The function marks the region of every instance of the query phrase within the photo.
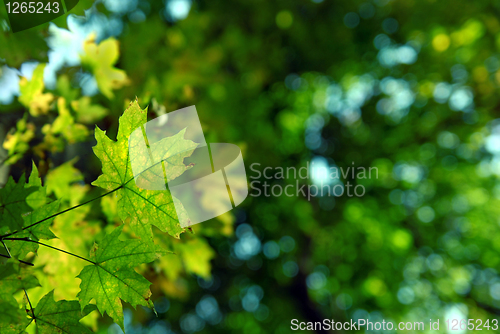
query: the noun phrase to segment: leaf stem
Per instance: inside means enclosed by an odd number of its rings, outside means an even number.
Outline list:
[[[3,255],[6,256],[4,257],[10,258],[12,257],[9,250],[3,241],[4,240],[0,238],[0,240],[8,255],[8,256]]]
[[[34,264],[32,264],[32,263],[17,259],[18,262],[19,260],[19,262],[27,265],[34,266]],[[7,255],[1,254],[0,254],[0,256],[8,259],[13,258],[8,256]]]
[[[23,288],[24,291],[27,299],[29,303],[32,314],[33,319],[36,321],[36,317],[35,317],[33,308],[28,295],[26,290]]]
[[[97,265],[97,263],[85,258],[80,256],[63,250],[46,244],[36,241],[32,240],[28,238],[3,238],[3,240],[22,241],[30,242],[50,248],[67,254],[81,259],[85,261],[89,262],[95,265]]]
[[[85,202],[77,205],[45,218],[30,225],[26,227],[22,228],[22,230],[15,231],[11,233],[1,236],[0,235],[0,240],[3,239],[7,240],[5,238],[16,234],[24,230],[28,229],[41,223],[47,220],[48,220],[65,213],[78,208],[82,206],[90,203],[96,200],[106,196],[114,192],[115,192],[123,187],[123,184],[115,189],[112,190],[104,194]]]
[[[33,266],[35,265],[32,263],[21,260],[18,259],[18,261],[26,265]]]
[[[0,255],[1,256],[8,259],[12,258],[12,257],[8,248],[3,241],[3,239],[0,239],[1,242],[5,249],[8,254],[9,255],[1,254]],[[27,265],[34,266],[32,263],[17,259],[20,262]]]

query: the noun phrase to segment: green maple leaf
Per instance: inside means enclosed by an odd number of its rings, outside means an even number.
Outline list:
[[[21,229],[24,225],[24,220],[23,215],[40,207],[46,203],[46,191],[45,187],[42,187],[37,168],[33,162],[33,170],[29,178],[29,182],[25,184],[21,182],[16,183],[10,176],[4,188],[0,189],[0,219],[2,223],[0,227],[0,232],[4,233],[8,231],[14,232],[13,231]],[[24,180],[24,173],[20,178]]]
[[[0,333],[5,334],[18,334],[25,333],[25,330],[28,324],[28,319],[25,312],[20,308],[13,294],[23,289],[28,289],[40,286],[38,279],[34,276],[30,267],[22,266],[12,260],[9,260],[4,264],[0,266]]]
[[[26,312],[19,308],[11,305],[7,303],[0,303],[0,333],[5,334],[24,334],[25,330],[28,325]]]
[[[167,252],[157,245],[146,243],[139,239],[135,239],[124,241],[118,240],[123,227],[122,225],[104,237],[101,242],[94,244],[90,254],[90,259],[94,264],[86,266],[77,277],[81,279],[80,290],[78,297],[83,309],[91,300],[95,299],[97,307],[101,314],[107,313],[117,323],[124,329],[122,300],[129,303],[134,307],[141,305],[155,309],[150,299],[151,293],[149,287],[151,283],[133,269],[138,265],[151,262]]]
[[[87,305],[82,312],[78,301],[68,301],[64,300],[55,302],[52,290],[40,300],[37,306],[33,309],[33,313],[28,312],[28,316],[32,319],[28,319],[26,327],[33,321],[35,321],[38,334],[51,334],[56,333],[79,334],[85,334],[92,333],[92,331],[80,323],[80,319],[96,309],[94,305]]]
[[[21,266],[17,263],[13,262],[13,260],[9,260],[6,264],[0,266],[0,296],[1,304],[8,304],[17,307],[18,303],[14,298],[13,294],[20,290],[33,288],[39,286],[38,279],[32,275],[31,268],[26,268],[26,266]]]
[[[23,215],[24,224],[23,225],[24,230],[22,230],[14,235],[15,238],[26,238],[33,241],[37,241],[41,239],[49,240],[56,237],[49,228],[55,218],[45,219],[52,216],[58,212],[60,204],[60,200],[56,200],[34,210],[33,212]],[[21,240],[4,240],[5,245],[9,249],[11,256],[21,259],[25,258],[29,252],[36,252],[39,247],[38,243]]]
[[[151,225],[157,226],[160,230],[178,238],[184,230],[179,223],[178,214],[186,214],[182,212],[176,212],[172,196],[168,190],[147,190],[139,188],[135,183],[130,161],[129,146],[129,138],[133,131],[144,126],[147,121],[147,109],[141,109],[139,105],[135,100],[119,119],[119,128],[116,142],[107,137],[105,133],[97,127],[95,133],[97,144],[94,148],[95,155],[101,160],[103,174],[92,184],[111,191],[118,188],[118,212],[121,219],[125,221],[130,218],[130,224],[133,231],[139,236],[146,241],[152,242],[152,236]],[[163,161],[157,166],[163,166],[162,177],[167,176],[169,181],[188,169],[182,162],[184,158],[191,155],[197,144],[184,138],[185,129],[174,136],[165,138],[155,144],[155,161]]]

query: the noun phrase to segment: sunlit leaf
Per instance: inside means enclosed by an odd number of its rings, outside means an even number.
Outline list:
[[[35,69],[32,76],[31,80],[28,81],[24,76],[20,82],[20,89],[21,95],[18,100],[25,106],[29,108],[30,115],[37,116],[47,113],[54,98],[53,94],[49,93],[43,93],[44,87],[43,76],[45,64],[39,64]]]
[[[95,133],[97,144],[94,148],[94,152],[101,161],[103,174],[92,184],[110,191],[118,189],[118,211],[123,221],[130,220],[130,225],[136,234],[147,241],[152,239],[151,225],[153,225],[177,238],[184,230],[180,225],[172,197],[168,191],[158,191],[142,189],[136,186],[131,166],[128,146],[130,133],[145,124],[147,120],[147,111],[140,108],[139,104],[135,100],[120,118],[120,124],[116,142],[107,137],[105,132],[97,127]],[[186,151],[176,159],[181,159],[189,157],[196,146],[193,142],[183,138],[183,131],[174,136],[165,138],[161,142],[165,151],[164,161],[169,157],[169,149],[174,153],[179,147]],[[171,171],[172,177],[181,173],[189,167],[176,165],[171,167],[167,166],[167,174]]]
[[[84,43],[84,53],[81,57],[82,64],[89,67],[94,75],[100,90],[105,96],[111,99],[114,95],[112,90],[120,88],[128,83],[127,74],[122,70],[114,67],[119,57],[119,44],[117,40],[113,38],[108,39],[96,44],[94,39],[91,38]]]
[[[146,243],[139,239],[123,241],[119,240],[123,225],[104,237],[102,241],[95,244],[91,251],[90,259],[96,263],[86,266],[78,276],[82,281],[80,285],[81,291],[78,295],[82,308],[86,306],[91,300],[95,299],[97,307],[102,314],[106,313],[123,328],[123,310],[121,300],[129,303],[134,307],[140,305],[155,309],[150,299],[151,295],[149,288],[151,283],[133,269],[140,264],[152,262],[161,255],[166,254],[165,250],[157,246]]]

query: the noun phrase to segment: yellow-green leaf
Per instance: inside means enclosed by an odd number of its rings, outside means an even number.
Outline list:
[[[128,83],[126,72],[114,67],[119,57],[119,44],[117,40],[113,38],[106,39],[97,45],[93,37],[85,42],[83,49],[84,49],[84,53],[81,57],[82,64],[90,69],[94,75],[97,82],[98,87],[103,94],[110,99],[114,97],[113,90],[121,88],[124,85]]]
[[[107,313],[117,323],[123,328],[123,309],[121,300],[129,303],[134,307],[141,305],[154,309],[154,305],[150,299],[151,295],[149,288],[151,283],[133,269],[140,264],[151,262],[167,252],[158,246],[146,243],[138,239],[123,241],[118,239],[124,226],[120,226],[104,237],[101,242],[94,244],[90,254],[90,260],[95,263],[84,267],[78,276],[82,281],[80,285],[81,290],[78,296],[83,309],[91,300],[95,299],[97,307],[101,314]]]
[[[129,220],[132,229],[135,233],[146,241],[152,241],[152,235],[151,226],[153,225],[175,237],[179,236],[184,230],[180,225],[171,194],[168,190],[150,190],[142,189],[136,186],[130,162],[129,145],[129,137],[134,130],[143,126],[147,121],[147,110],[141,108],[135,100],[119,119],[119,128],[116,142],[107,137],[105,132],[96,127],[95,135],[97,142],[94,151],[97,157],[101,160],[103,174],[92,184],[110,191],[116,190],[118,198],[118,213],[123,221]],[[182,147],[183,153],[181,160],[185,157],[189,157],[197,144],[189,140],[184,139],[184,132],[182,131],[175,136],[164,138],[161,142],[165,149],[162,161],[168,160],[169,151],[176,152],[177,147]],[[188,166],[175,164],[169,165],[166,161],[165,166],[167,173],[172,173],[169,180],[173,179],[175,175],[180,175]],[[178,159],[174,159],[177,164]]]
[[[32,76],[31,81],[23,77],[20,82],[20,93],[19,102],[29,108],[30,115],[37,116],[47,113],[49,109],[50,105],[54,98],[54,96],[50,93],[43,94],[44,87],[43,78],[44,69],[46,64],[39,64],[35,69]]]

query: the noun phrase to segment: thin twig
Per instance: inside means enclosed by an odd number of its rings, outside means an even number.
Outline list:
[[[81,259],[96,265],[97,263],[94,262],[90,260],[80,256],[66,251],[49,245],[36,241],[32,240],[28,238],[3,238],[3,240],[19,241],[23,241],[35,243],[39,245],[40,245],[56,250],[67,254]]]
[[[35,317],[33,308],[28,295],[26,290],[23,288],[24,291],[27,299],[29,303],[32,314],[33,320],[34,318],[36,322],[36,317]]]
[[[11,255],[9,250],[1,238],[0,240],[4,247],[8,254],[9,255],[0,254],[0,256],[4,257],[5,258],[9,258],[7,259],[14,258]],[[32,263],[17,259],[20,262],[27,265],[34,266]]]
[[[21,260],[18,259],[18,261],[26,265],[33,266],[35,265],[32,263]]]
[[[9,250],[3,241],[2,237],[1,239],[0,237],[0,241],[4,247],[8,255],[8,258],[12,258],[11,254]]]

